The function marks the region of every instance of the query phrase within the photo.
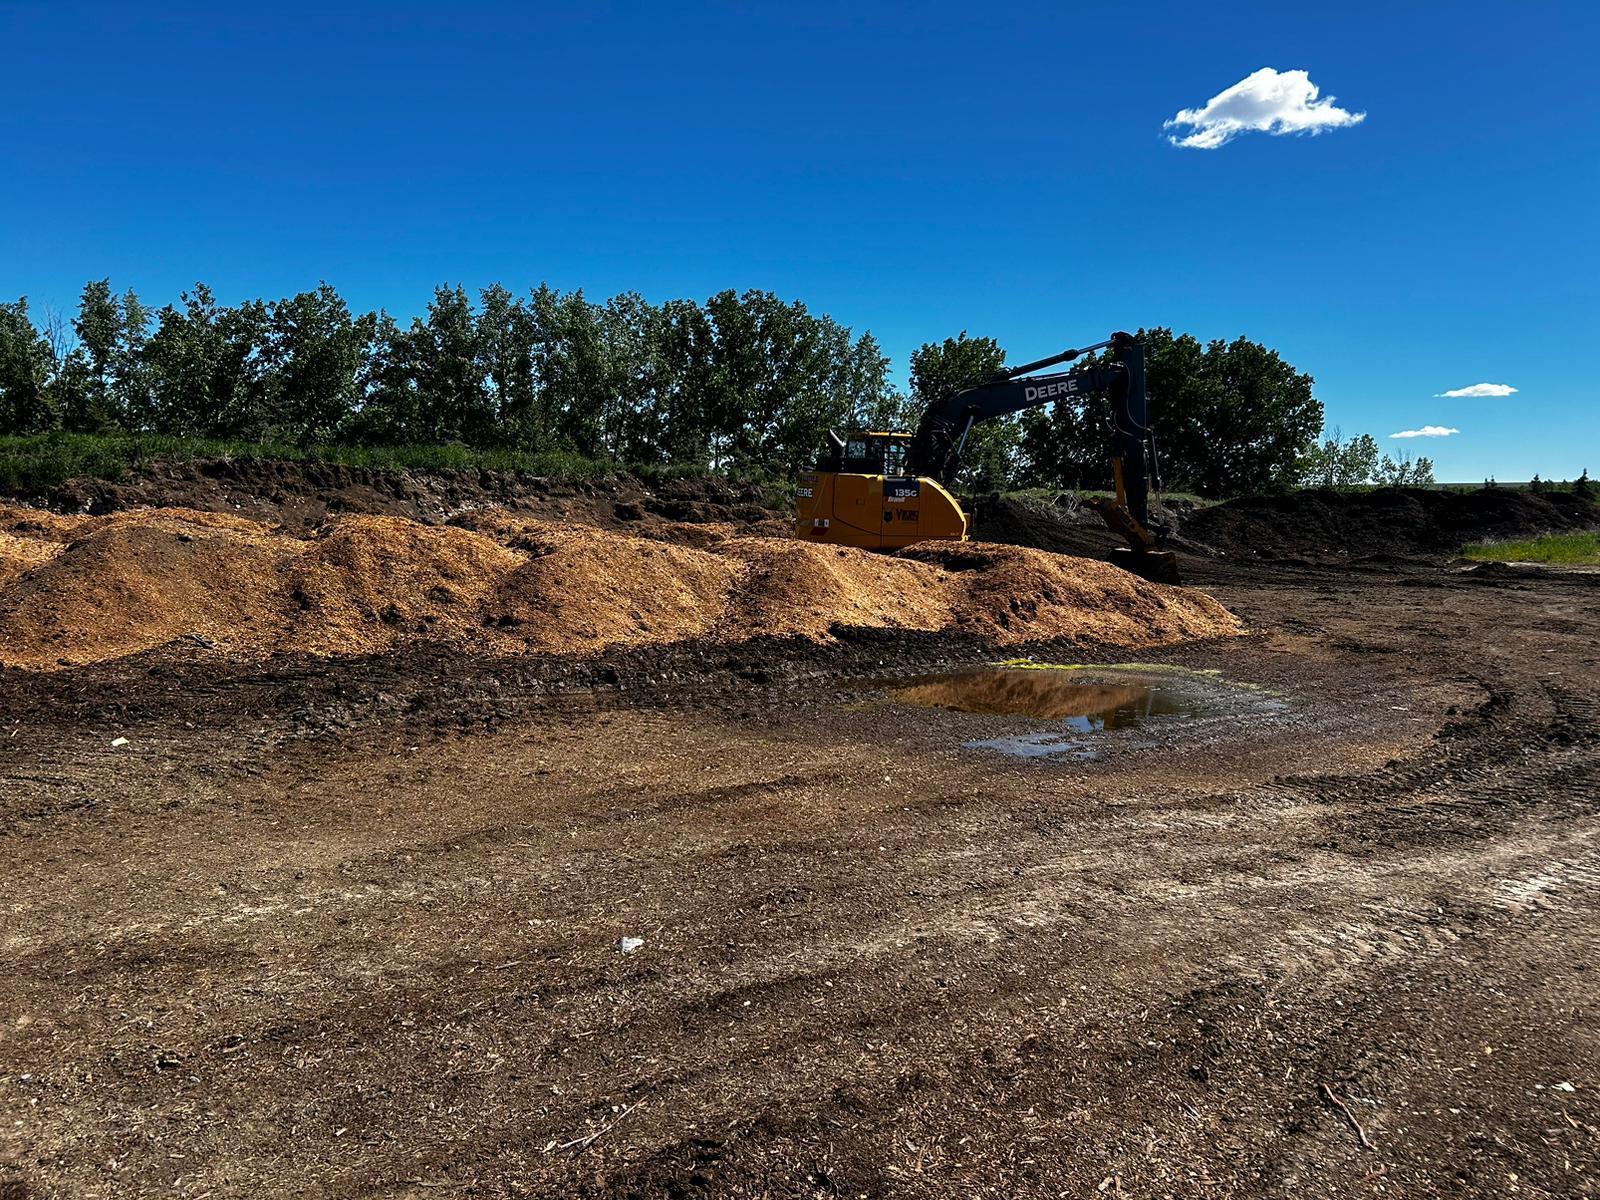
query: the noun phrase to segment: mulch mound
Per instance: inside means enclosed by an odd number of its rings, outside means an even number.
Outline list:
[[[403,517],[362,515],[339,518],[308,534],[231,515],[169,507],[74,517],[0,504],[0,665],[43,670],[105,661],[176,643],[189,655],[257,659],[281,654],[360,655],[429,643],[489,654],[585,654],[616,647],[706,639],[729,642],[788,635],[826,642],[847,629],[958,631],[996,646],[1065,639],[1091,646],[1143,647],[1238,633],[1239,621],[1204,593],[1149,583],[1104,563],[1012,546],[929,544],[892,556],[773,537],[730,535],[701,547],[496,511],[479,513],[475,528],[423,524]]]

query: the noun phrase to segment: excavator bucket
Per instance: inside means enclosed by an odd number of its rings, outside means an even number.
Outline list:
[[[1148,581],[1175,585],[1182,583],[1174,552],[1157,550],[1138,550],[1128,547],[1116,547],[1109,553],[1107,561]]]
[[[1130,545],[1113,549],[1108,556],[1108,561],[1134,574],[1153,582],[1176,584],[1181,583],[1175,555],[1171,552],[1158,549],[1154,537],[1129,511],[1121,499],[1121,481],[1120,465],[1116,463],[1119,499],[1091,498],[1089,502],[1112,530],[1127,539]]]

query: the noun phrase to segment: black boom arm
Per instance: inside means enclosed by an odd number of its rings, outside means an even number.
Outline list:
[[[1142,528],[1148,522],[1149,475],[1145,448],[1149,434],[1143,347],[1127,333],[1117,333],[1105,342],[1081,349],[1075,349],[1006,371],[987,383],[948,394],[933,403],[918,422],[908,455],[908,473],[928,476],[949,485],[959,468],[961,453],[973,425],[1025,410],[1102,391],[1112,398],[1115,429],[1109,455],[1119,462],[1128,510]],[[1075,359],[1088,352],[1107,347],[1112,350],[1111,360],[1057,374],[1037,375],[1031,373]]]

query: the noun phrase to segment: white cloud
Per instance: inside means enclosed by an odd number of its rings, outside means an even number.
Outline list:
[[[1518,389],[1510,385],[1494,383],[1479,383],[1476,384],[1435,394],[1436,398],[1458,398],[1503,397],[1516,393]]]
[[[1434,425],[1426,425],[1418,429],[1406,430],[1393,433],[1388,436],[1393,439],[1399,439],[1423,437],[1445,437],[1457,434],[1461,431],[1457,428]]]
[[[1274,135],[1297,134],[1316,134],[1328,129],[1359,124],[1367,114],[1353,113],[1335,106],[1333,96],[1319,100],[1319,89],[1304,70],[1279,71],[1263,67],[1210,99],[1202,108],[1180,110],[1163,128],[1191,127],[1192,131],[1184,135],[1170,134],[1168,140],[1175,146],[1199,149],[1216,149],[1244,132],[1261,131]]]

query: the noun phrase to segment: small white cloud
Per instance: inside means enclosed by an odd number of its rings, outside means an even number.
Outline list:
[[[1461,431],[1457,428],[1434,425],[1426,425],[1418,429],[1398,431],[1388,436],[1394,439],[1401,439],[1423,437],[1445,437],[1457,434]]]
[[[1162,127],[1169,130],[1190,126],[1193,131],[1183,135],[1169,134],[1168,140],[1177,147],[1200,149],[1216,149],[1244,132],[1259,131],[1273,135],[1316,134],[1332,128],[1354,125],[1364,120],[1366,113],[1354,113],[1337,107],[1332,96],[1319,100],[1319,89],[1304,70],[1279,71],[1263,67],[1215,96],[1200,108],[1181,110]]]
[[[1510,385],[1494,383],[1480,383],[1435,394],[1436,398],[1504,397],[1515,393],[1519,390]]]

